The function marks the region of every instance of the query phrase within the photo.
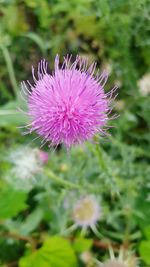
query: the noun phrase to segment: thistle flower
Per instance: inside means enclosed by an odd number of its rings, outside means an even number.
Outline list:
[[[73,219],[75,223],[76,226],[80,226],[84,228],[90,227],[92,228],[100,218],[101,214],[100,206],[99,205],[97,201],[94,196],[90,195],[89,196],[85,196],[78,201],[74,206],[73,211]]]
[[[34,68],[32,68],[32,73],[34,82],[33,86],[29,81],[22,83],[22,91],[27,98],[28,111],[25,113],[29,116],[31,123],[25,127],[27,127],[27,133],[30,133],[34,131],[42,138],[42,144],[49,143],[56,146],[63,142],[68,149],[75,144],[79,144],[87,140],[92,139],[92,137],[98,133],[104,133],[104,127],[106,126],[110,109],[111,96],[115,92],[116,88],[114,88],[107,94],[104,93],[104,85],[106,84],[108,76],[106,72],[94,74],[96,67],[96,63],[94,63],[88,68],[88,61],[77,56],[73,64],[70,63],[71,57],[65,57],[62,66],[59,68],[59,57],[56,55],[55,62],[54,72],[50,75],[47,70],[47,63],[44,59],[38,65],[38,77],[36,80],[34,73]]]

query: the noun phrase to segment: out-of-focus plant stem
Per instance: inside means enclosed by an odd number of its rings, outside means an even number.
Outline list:
[[[88,146],[90,149],[94,154],[97,157],[101,171],[102,172],[106,175],[107,182],[108,181],[108,179],[110,184],[114,191],[115,188],[115,194],[119,194],[118,187],[116,183],[116,176],[114,172],[113,174],[113,171],[109,169],[109,167],[107,163],[105,151],[103,151],[102,147],[98,144],[96,144],[96,147],[90,144],[88,144]],[[114,197],[114,194],[112,194],[112,197]]]
[[[76,189],[81,189],[80,185],[75,184],[71,182],[64,180],[61,178],[57,176],[50,170],[45,170],[45,175],[58,184],[62,185],[62,186],[71,188]]]
[[[5,46],[1,44],[0,47],[1,49],[6,63],[9,76],[13,90],[14,94],[17,99],[19,98],[18,95],[18,88],[17,81],[15,75],[13,66],[11,58],[9,51]]]
[[[102,170],[106,172],[108,171],[108,169],[104,158],[102,150],[100,146],[101,145],[96,145],[96,150],[100,165]]]
[[[89,143],[87,144],[90,149],[95,155],[98,159],[100,167],[101,167],[102,171],[107,172],[108,172],[108,168],[104,158],[104,155],[102,149],[99,144],[96,144],[96,147]]]
[[[126,224],[126,225],[124,233],[124,237],[123,242],[124,246],[127,247],[129,246],[130,234],[130,222],[132,218],[131,219],[131,214],[130,213],[126,215],[126,221],[127,219]]]

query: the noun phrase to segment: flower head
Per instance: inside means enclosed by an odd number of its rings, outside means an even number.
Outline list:
[[[65,57],[61,68],[59,65],[59,57],[56,55],[54,72],[50,75],[47,71],[47,64],[45,60],[41,61],[38,66],[38,77],[36,80],[34,73],[34,69],[32,70],[34,85],[32,85],[28,81],[28,88],[25,82],[22,83],[22,88],[24,93],[27,97],[28,110],[27,114],[29,117],[31,122],[27,127],[29,133],[33,131],[37,132],[40,137],[42,137],[42,142],[45,143],[49,142],[54,145],[62,143],[68,148],[75,144],[81,143],[91,138],[99,132],[103,132],[103,127],[107,124],[109,111],[110,111],[110,98],[112,94],[116,89],[115,87],[109,94],[104,94],[104,86],[107,80],[108,75],[104,71],[100,76],[98,73],[95,75],[96,64],[94,63],[88,68],[88,61],[77,56],[73,64],[70,63],[71,57]]]
[[[101,212],[100,209],[99,205],[97,201],[93,196],[89,195],[82,198],[76,203],[73,209],[73,220],[75,221],[76,225],[83,227],[91,227],[96,224],[97,221],[99,220]]]

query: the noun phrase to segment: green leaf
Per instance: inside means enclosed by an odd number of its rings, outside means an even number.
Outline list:
[[[87,239],[80,237],[78,238],[76,238],[73,244],[74,250],[77,252],[81,253],[90,249],[91,248],[93,243],[92,239]]]
[[[55,236],[47,239],[41,248],[33,254],[29,255],[31,256],[26,256],[21,259],[19,263],[19,267],[75,267],[76,265],[76,258],[73,250],[69,242],[69,241],[57,236]]]
[[[38,251],[34,253],[34,254],[27,257],[22,258],[19,263],[19,267],[50,267],[49,263],[47,262],[49,261],[45,261],[41,253],[39,252],[41,251]]]
[[[32,212],[27,218],[25,222],[23,222],[19,231],[21,235],[27,235],[35,229],[39,224],[42,219],[43,215],[43,211],[39,208],[38,208]]]
[[[145,261],[146,264],[150,264],[150,241],[142,241],[140,245],[139,250],[141,258]]]
[[[0,108],[0,126],[2,127],[11,126],[15,126],[22,125],[26,123],[26,117],[22,114],[17,111],[18,106],[19,108],[19,103],[16,101],[12,101],[4,105]]]
[[[26,193],[13,190],[13,189],[8,187],[0,190],[0,219],[7,219],[17,215],[20,211],[24,210],[27,206],[25,202],[27,197]]]

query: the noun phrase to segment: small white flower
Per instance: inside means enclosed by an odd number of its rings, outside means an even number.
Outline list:
[[[82,198],[74,205],[73,212],[73,219],[76,225],[83,227],[91,227],[96,224],[96,222],[100,219],[101,213],[100,207],[97,201],[93,196],[89,195]]]
[[[67,198],[64,199],[64,203],[63,204],[64,208],[68,210],[68,212],[71,216],[73,223],[69,228],[66,228],[65,232],[71,232],[75,230],[79,227],[81,227],[81,234],[82,236],[86,235],[88,228],[90,228],[94,232],[97,237],[101,238],[102,234],[98,231],[96,223],[102,218],[102,211],[99,197],[97,198],[93,195],[77,195],[75,191],[71,191],[73,192],[68,193]],[[77,197],[79,199],[76,201]]]
[[[150,73],[148,73],[144,75],[138,82],[139,89],[142,96],[146,96],[150,94]]]

